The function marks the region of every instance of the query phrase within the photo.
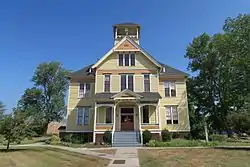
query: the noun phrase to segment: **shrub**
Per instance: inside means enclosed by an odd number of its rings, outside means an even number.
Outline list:
[[[178,139],[174,139],[176,140],[172,140],[168,142],[163,142],[152,140],[150,140],[148,144],[147,145],[147,146],[154,147],[196,147],[211,146],[215,146],[220,144],[217,142],[208,142],[208,143],[200,141],[201,140],[192,140]]]
[[[62,141],[71,143],[72,141],[72,134],[66,134],[66,135],[62,137]]]
[[[112,142],[112,135],[111,131],[107,130],[108,131],[105,131],[103,138],[104,143],[109,144],[113,143]]]
[[[211,140],[214,141],[220,141],[218,142],[226,141],[227,140],[227,136],[225,135],[215,134],[211,134],[213,135],[210,135]]]
[[[172,137],[171,133],[167,130],[163,130],[161,131],[162,141],[169,141],[173,138]]]
[[[156,146],[156,142],[158,141],[155,140],[151,140],[145,145],[151,147],[155,147]]]
[[[71,138],[71,142],[75,144],[81,144],[85,143],[84,138],[84,134],[79,133],[76,133],[72,134]]]
[[[176,132],[172,134],[172,138],[175,139],[180,138],[180,134],[177,132]]]
[[[152,136],[151,132],[147,130],[143,131],[143,135],[142,133],[143,137],[143,144],[145,144],[149,142],[151,140]]]
[[[52,135],[52,137],[48,140],[45,142],[48,144],[57,145],[55,144],[60,144],[61,142],[60,138],[56,135]]]

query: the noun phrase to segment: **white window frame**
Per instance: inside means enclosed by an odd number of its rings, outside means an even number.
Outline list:
[[[123,55],[122,56],[123,61],[121,62],[123,62],[122,65],[123,66],[128,67],[130,66],[133,67],[131,64],[131,55],[133,54],[135,57],[135,65],[133,66],[136,66],[136,54],[134,53],[118,53],[118,67],[119,65],[119,55]],[[125,65],[125,55],[128,54],[129,56],[129,66],[126,66]]]
[[[90,96],[91,90],[91,84],[89,83],[79,83],[78,88],[78,98],[86,98],[86,84],[89,84],[90,86],[89,92],[89,96],[88,97]],[[80,97],[80,85],[83,84],[84,86],[83,97]]]
[[[77,110],[76,121],[76,125],[85,125],[89,125],[90,119],[90,107],[78,107]],[[82,120],[80,124],[78,122],[78,120],[79,112],[82,112]],[[88,119],[89,120],[85,121],[85,116],[87,115],[86,112],[88,112]],[[88,109],[88,110],[85,109],[89,108]]]
[[[176,82],[174,81],[164,81],[164,97],[176,97],[177,96]],[[168,83],[169,87],[169,96],[165,96],[165,87],[166,89],[165,84]],[[176,95],[176,96],[172,96],[171,94],[171,90],[172,86],[171,86],[174,82],[175,88],[174,86],[175,90],[174,88]]]
[[[165,105],[165,110],[166,116],[165,114],[166,124],[169,125],[170,125],[170,124],[167,124],[167,108],[170,108],[170,114],[171,120],[171,125],[176,125],[180,124],[179,123],[179,117],[178,106],[176,105],[167,105],[166,107]],[[173,121],[174,121],[173,116],[173,110],[174,106],[176,108],[177,116],[177,118],[178,124],[174,124]]]
[[[146,73],[144,74],[143,75],[143,92],[145,92],[145,75],[148,75],[149,77],[149,92],[151,92],[151,74],[150,73]],[[165,89],[164,88],[164,90],[165,90]]]
[[[133,76],[133,92],[135,88],[135,82],[134,77],[135,79],[134,74],[120,74],[120,80],[121,82],[121,77],[122,75],[125,76],[126,80],[126,85],[125,89],[128,89],[128,77],[129,75]],[[121,84],[120,82],[120,86],[121,88]]]

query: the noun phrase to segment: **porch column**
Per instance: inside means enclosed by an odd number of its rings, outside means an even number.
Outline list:
[[[140,138],[142,144],[144,142],[142,141],[143,139],[141,127],[141,105],[138,104],[138,108],[139,120],[139,124],[140,136],[141,140]]]
[[[116,103],[113,107],[113,128],[115,132],[116,119]]]
[[[156,124],[160,123],[159,122],[159,113],[158,106],[155,106],[155,110],[156,110],[155,114],[156,118]]]
[[[94,113],[94,125],[93,138],[93,143],[97,142],[96,141],[96,132],[95,134],[96,126],[96,121],[97,111],[97,107],[95,102]]]

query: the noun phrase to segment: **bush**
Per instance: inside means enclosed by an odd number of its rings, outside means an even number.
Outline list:
[[[143,144],[145,144],[149,142],[151,140],[152,136],[151,132],[147,130],[143,131],[143,135],[142,133],[143,137]]]
[[[71,143],[78,144],[84,144],[85,143],[84,138],[84,134],[76,133],[74,134],[72,134],[71,139]]]
[[[172,137],[171,133],[167,130],[163,130],[161,131],[162,141],[171,141]]]
[[[104,143],[109,144],[113,143],[112,142],[112,135],[111,131],[107,130],[108,131],[105,131],[103,138]]]
[[[177,132],[176,132],[172,134],[172,138],[175,139],[176,139],[180,138],[180,134]]]
[[[62,137],[62,141],[71,143],[72,141],[72,134],[66,134],[66,135]]]
[[[52,144],[53,145],[60,144],[61,142],[60,138],[56,135],[52,135],[52,137],[44,143],[48,144]]]
[[[226,141],[227,140],[227,136],[225,135],[216,134],[212,134],[211,136],[210,134],[210,139],[213,141],[220,141],[218,142]]]
[[[178,139],[174,139],[176,140],[172,140],[168,142],[163,142],[152,140],[150,140],[148,144],[147,145],[147,146],[154,147],[196,147],[211,146],[215,146],[220,144],[217,142],[210,142],[208,143],[197,140],[192,140]]]

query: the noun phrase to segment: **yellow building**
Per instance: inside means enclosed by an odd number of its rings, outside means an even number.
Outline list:
[[[161,130],[166,129],[171,132],[188,133],[190,130],[187,99],[186,82],[185,78],[187,74],[171,67],[165,64],[159,62],[140,46],[140,25],[131,23],[125,23],[113,25],[114,45],[103,57],[93,64],[87,66],[71,74],[70,81],[68,103],[66,132],[73,133],[78,133],[91,134],[94,143],[102,141],[103,134],[107,130],[112,131],[112,142],[114,146],[132,146],[140,145],[142,139],[140,134],[146,129],[152,132],[154,138],[159,138]]]

